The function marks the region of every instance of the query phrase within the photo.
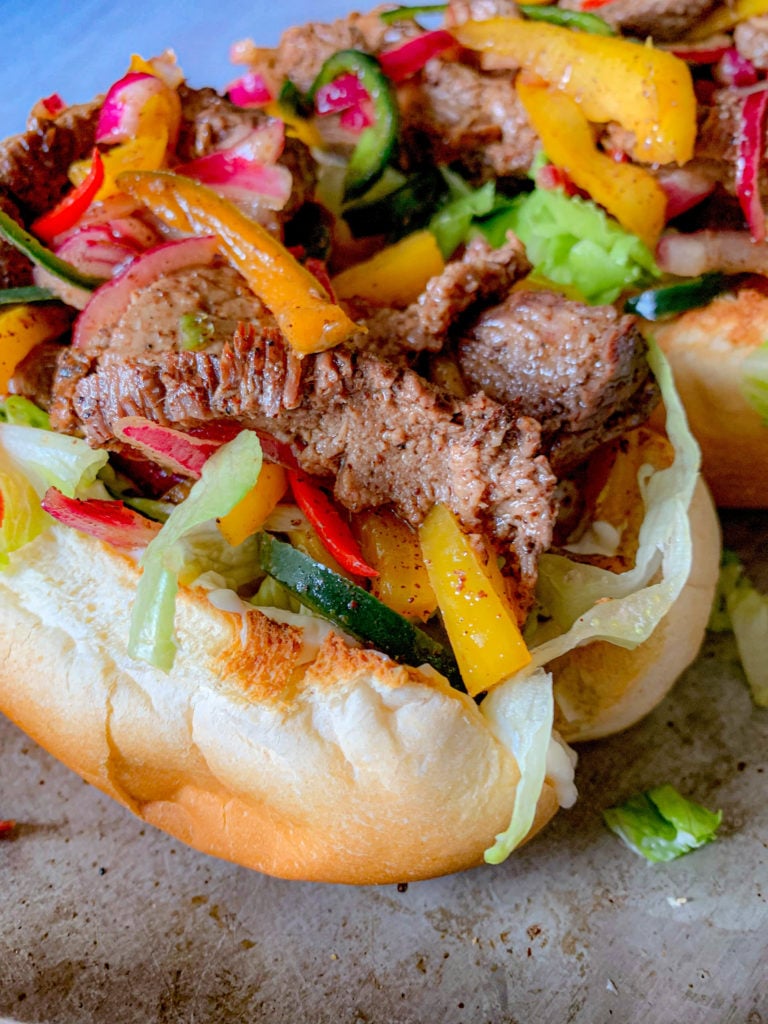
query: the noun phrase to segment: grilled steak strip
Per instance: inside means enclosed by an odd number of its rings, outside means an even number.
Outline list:
[[[303,469],[315,475],[334,479],[334,496],[353,512],[390,503],[411,525],[418,525],[436,501],[450,506],[468,531],[484,530],[510,547],[512,568],[520,578],[519,607],[530,607],[538,557],[551,544],[554,477],[540,449],[540,427],[533,419],[518,416],[481,393],[461,401],[450,398],[411,370],[381,361],[368,353],[342,348],[303,359],[300,365],[300,398],[296,405],[296,367],[278,330],[243,325],[219,353],[171,351],[130,358],[109,350],[100,356],[67,349],[61,353],[52,409],[53,421],[75,420],[92,444],[108,445],[114,441],[113,423],[122,416],[139,415],[184,429],[215,420],[234,419],[246,427],[266,431],[291,445]]]
[[[503,303],[483,312],[458,344],[457,354],[461,372],[471,387],[482,390],[497,401],[506,403],[541,422],[545,448],[558,475],[582,461],[599,445],[646,420],[660,397],[646,360],[646,343],[637,329],[635,317],[621,315],[611,306],[589,306],[546,292],[512,292]]]

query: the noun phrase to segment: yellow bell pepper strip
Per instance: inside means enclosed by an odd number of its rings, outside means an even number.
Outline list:
[[[504,594],[494,586],[494,577],[460,527],[452,512],[445,505],[437,504],[432,509],[419,530],[422,553],[452,647],[468,692],[475,696],[489,689],[515,673],[530,662],[531,656],[521,635],[513,609],[509,605]]]
[[[71,313],[67,308],[59,304],[19,305],[0,310],[0,393],[5,393],[10,379],[18,363],[38,344],[57,338],[69,327],[72,318]]]
[[[359,298],[376,305],[404,307],[415,301],[423,291],[430,278],[441,273],[444,268],[444,261],[435,237],[430,231],[422,229],[381,250],[369,259],[345,269],[333,278],[332,283],[335,295],[341,299]]]
[[[119,187],[144,204],[165,223],[180,231],[217,236],[223,253],[244,277],[251,288],[271,311],[289,344],[301,355],[322,351],[341,343],[362,330],[337,304],[331,301],[315,276],[300,264],[276,238],[230,203],[205,186],[172,172],[132,172],[120,175]]]
[[[230,545],[236,546],[258,531],[285,493],[288,487],[286,471],[282,466],[270,463],[263,463],[257,483],[227,514],[218,520],[219,530]]]
[[[729,3],[720,5],[707,17],[701,20],[689,34],[688,38],[692,40],[699,40],[706,39],[719,33],[728,31],[743,20],[768,13],[768,0],[733,0]]]
[[[371,592],[392,610],[412,621],[426,621],[437,611],[437,601],[428,576],[421,552],[418,536],[405,522],[388,510],[363,511],[354,517],[353,524],[365,560],[378,570],[379,576],[371,580]]]
[[[544,23],[505,18],[496,18],[480,22],[469,22],[456,28],[453,34],[463,46],[492,56],[495,62],[501,59],[536,75],[578,101],[587,120],[597,123],[616,121],[635,134],[634,156],[638,160],[651,163],[684,163],[692,157],[696,133],[696,102],[690,70],[686,64],[669,52],[621,38],[594,35]]]
[[[654,176],[643,168],[629,162],[618,162],[596,148],[591,127],[579,105],[567,94],[552,90],[545,85],[527,81],[521,76],[515,85],[521,101],[549,159],[557,166],[565,170],[573,182],[585,191],[619,221],[625,229],[638,236],[652,249],[657,241],[665,222],[667,202],[666,194]]]
[[[103,182],[94,199],[100,201],[121,191],[116,181],[119,175],[128,171],[149,171],[161,169],[165,165],[169,135],[166,127],[158,126],[154,134],[143,134],[124,143],[118,144],[102,155],[104,174]],[[70,180],[77,186],[86,178],[90,164],[90,161],[77,161],[70,166],[68,174]]]

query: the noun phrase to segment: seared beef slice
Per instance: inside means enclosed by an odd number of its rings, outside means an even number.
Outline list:
[[[504,302],[483,312],[457,345],[460,369],[469,385],[541,422],[545,446],[555,470],[562,471],[581,461],[601,443],[645,421],[658,400],[658,389],[646,361],[646,346],[633,317],[620,315],[612,306],[593,307],[564,299],[553,292],[512,292]]]

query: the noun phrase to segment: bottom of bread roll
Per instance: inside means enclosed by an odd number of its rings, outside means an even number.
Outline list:
[[[602,738],[632,726],[661,702],[674,683],[698,655],[711,611],[719,574],[721,541],[719,520],[710,494],[703,482],[698,480],[689,511],[693,550],[691,573],[679,597],[648,640],[635,650],[626,650],[605,642],[595,642],[575,650],[551,663],[557,712],[555,724],[560,733],[569,743]]]
[[[129,658],[125,644],[138,571],[131,559],[71,529],[54,525],[16,554],[0,577],[0,709],[54,756],[143,819],[201,851],[283,878],[359,884],[405,882],[478,866],[497,835],[510,825],[519,775],[517,763],[476,704],[434,673],[401,667],[374,652],[352,647],[321,622],[322,636],[309,644],[295,625],[275,622],[256,610],[217,610],[202,590],[181,590],[177,610],[178,653],[169,674]],[[714,584],[713,512],[702,488],[695,504],[696,570],[679,603],[645,648],[631,654],[612,647],[599,654],[596,686],[611,681],[610,699],[589,698],[585,716],[594,723],[569,727],[574,738],[605,734],[639,717],[662,697],[699,645]],[[557,779],[546,779],[529,838],[554,815],[558,807]],[[559,689],[573,685],[559,672]],[[618,686],[617,665],[626,687]]]

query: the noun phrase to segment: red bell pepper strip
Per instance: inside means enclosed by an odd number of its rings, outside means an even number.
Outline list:
[[[766,238],[765,212],[762,205],[759,184],[759,176],[764,150],[764,130],[765,114],[768,107],[768,89],[748,94],[743,102],[737,151],[736,172],[736,194],[754,241],[761,242]]]
[[[59,113],[64,110],[66,105],[61,97],[58,93],[54,93],[40,100],[41,104],[45,110],[51,117],[55,117]]]
[[[423,68],[432,57],[456,45],[456,40],[446,31],[441,29],[425,33],[404,43],[396,48],[378,55],[380,66],[389,79],[396,83],[400,83]]]
[[[144,548],[160,530],[161,524],[146,518],[117,500],[91,499],[78,499],[68,497],[52,486],[47,491],[41,503],[44,510],[59,522],[121,548]]]
[[[351,573],[373,579],[379,575],[378,571],[367,564],[348,524],[330,498],[307,474],[300,470],[288,470],[288,477],[296,504],[305,514],[326,549],[344,569]]]
[[[609,3],[613,0],[583,0],[579,8],[583,11],[589,11],[597,9],[607,5]]]
[[[727,44],[716,46],[701,46],[691,45],[687,46],[682,44],[678,46],[671,47],[671,52],[680,59],[692,64],[699,65],[708,65],[715,64],[722,59],[731,47]]]
[[[31,226],[32,232],[47,243],[51,243],[56,236],[74,226],[90,205],[102,185],[104,178],[104,168],[102,159],[98,150],[94,148],[91,167],[85,179],[73,189],[51,210],[39,217]]]

